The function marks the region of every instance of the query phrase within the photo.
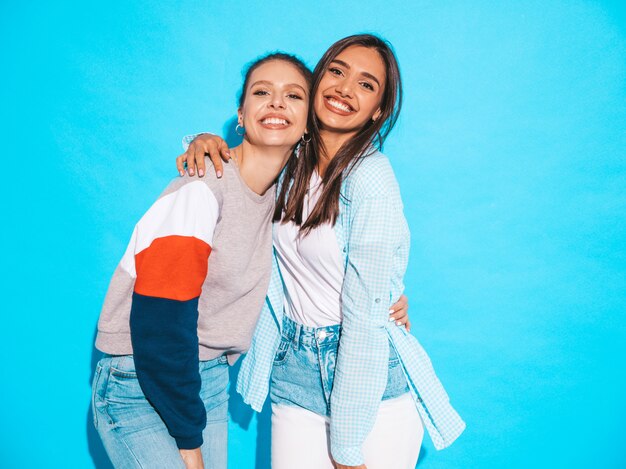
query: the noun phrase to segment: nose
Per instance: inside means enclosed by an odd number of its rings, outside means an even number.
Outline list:
[[[272,98],[269,103],[269,107],[276,109],[285,109],[285,104],[284,97],[279,93],[277,93],[272,96]]]
[[[343,80],[336,84],[336,91],[340,96],[345,97],[353,97],[353,88],[352,83],[348,80]]]

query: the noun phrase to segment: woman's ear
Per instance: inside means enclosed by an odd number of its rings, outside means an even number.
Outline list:
[[[372,117],[372,121],[374,121],[378,120],[382,113],[381,109],[379,107],[375,112]]]
[[[238,123],[242,128],[243,126],[243,114],[241,108],[239,108],[237,112],[238,116]]]

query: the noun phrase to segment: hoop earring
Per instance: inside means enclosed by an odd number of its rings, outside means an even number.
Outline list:
[[[238,123],[236,126],[235,131],[237,135],[242,136],[245,134],[245,128],[243,127]]]
[[[310,142],[311,142],[312,138],[310,135],[311,134],[304,133],[302,137],[301,138],[301,142],[306,145],[307,144]],[[309,138],[307,139],[305,139],[305,135],[306,136],[308,135]]]

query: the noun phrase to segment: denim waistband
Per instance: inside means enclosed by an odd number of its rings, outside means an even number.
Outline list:
[[[303,326],[284,315],[283,320],[282,339],[275,353],[271,378],[270,395],[273,404],[297,405],[320,415],[330,416],[330,400],[333,387],[341,330],[341,324],[322,327]],[[390,342],[389,349],[387,383],[382,399],[385,400],[397,397],[409,391],[408,385],[394,345]]]
[[[102,353],[102,363],[110,364],[114,368],[120,367],[125,363],[130,363],[134,366],[134,355],[114,355],[106,353]],[[215,358],[210,360],[200,360],[199,363],[201,365],[210,365],[214,363],[219,364],[228,363],[228,357],[225,353]]]
[[[290,318],[284,315],[283,320],[283,326],[282,335],[296,345],[303,345],[315,348],[319,346],[331,344],[338,342],[341,330],[341,325],[337,324],[328,326],[318,327],[305,326],[294,321]]]

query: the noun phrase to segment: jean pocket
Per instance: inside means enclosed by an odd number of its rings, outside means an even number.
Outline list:
[[[389,359],[388,366],[390,369],[396,367],[400,364],[400,359],[396,351],[394,346],[390,343],[389,346],[390,353],[389,354]]]
[[[132,356],[117,357],[111,362],[105,396],[105,401],[109,404],[127,404],[131,405],[147,402],[138,380],[133,361]]]
[[[291,343],[291,339],[284,337],[282,337],[274,358],[274,365],[277,366],[283,365],[287,360],[289,353]]]
[[[152,406],[146,398],[137,379],[130,378],[125,375],[113,374],[113,370],[110,370],[105,399],[102,406],[102,410],[108,418],[108,423],[119,430],[123,434],[128,434],[148,428],[155,427],[162,425],[162,421]]]
[[[118,379],[137,379],[137,375],[134,363],[133,356],[121,356],[111,361],[110,374]]]
[[[386,388],[383,396],[383,400],[394,398],[399,396],[409,391],[408,384],[403,370],[401,364],[400,359],[394,347],[390,343],[390,355],[388,367],[388,379]]]
[[[388,364],[389,369],[397,367],[400,363],[400,361],[398,357],[394,358],[390,358]]]
[[[205,362],[200,362],[200,369],[201,385],[200,396],[205,403],[207,410],[219,403],[228,399],[229,371],[229,367],[227,363],[226,357],[221,357]]]

